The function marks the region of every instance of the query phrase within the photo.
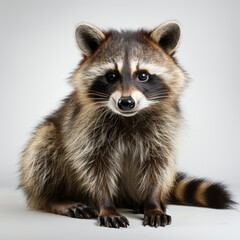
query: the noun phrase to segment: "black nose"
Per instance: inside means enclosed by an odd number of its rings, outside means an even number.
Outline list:
[[[133,98],[131,97],[123,97],[119,99],[118,104],[119,109],[124,110],[130,110],[134,108],[135,107],[135,103]]]

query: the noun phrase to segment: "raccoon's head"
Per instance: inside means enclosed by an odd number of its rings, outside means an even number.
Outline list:
[[[113,112],[123,116],[132,116],[144,110],[149,110],[154,106],[164,105],[164,103],[176,103],[177,100],[183,88],[186,84],[187,79],[184,73],[174,60],[173,55],[179,42],[180,34],[180,27],[177,22],[171,21],[162,24],[152,31],[147,31],[143,30],[137,31],[123,31],[119,32],[114,30],[105,32],[92,25],[83,23],[78,26],[76,30],[76,40],[84,58],[71,80],[72,83],[81,97],[89,104],[108,108]]]

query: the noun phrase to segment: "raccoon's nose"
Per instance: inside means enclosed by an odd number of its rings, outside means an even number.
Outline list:
[[[124,110],[130,110],[134,108],[135,106],[135,102],[133,98],[131,97],[123,97],[119,99],[118,104],[119,109]]]

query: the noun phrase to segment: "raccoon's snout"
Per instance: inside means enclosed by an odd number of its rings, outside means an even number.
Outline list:
[[[131,97],[121,97],[118,101],[118,107],[119,109],[124,111],[133,109],[135,107],[135,103],[134,99],[130,96]]]
[[[148,107],[152,102],[147,99],[139,90],[133,90],[129,96],[123,95],[121,91],[116,91],[112,93],[108,102],[108,107],[114,112],[120,115],[128,117],[132,116],[136,114],[141,110]]]

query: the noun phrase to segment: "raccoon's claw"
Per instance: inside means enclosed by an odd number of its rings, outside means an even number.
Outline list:
[[[97,218],[98,216],[98,215],[94,210],[87,206],[82,204],[77,204],[79,205],[76,205],[72,207],[67,210],[67,215],[74,218],[84,218],[88,219],[93,218]]]
[[[149,225],[153,227],[158,227],[160,226],[165,227],[166,225],[170,225],[171,223],[171,216],[164,214],[157,214],[159,215],[147,216],[145,214],[144,218],[143,223],[144,226]]]
[[[115,216],[111,217],[105,216],[99,216],[98,218],[98,222],[99,226],[104,226],[109,227],[118,228],[122,227],[127,228],[128,225],[129,227],[129,222],[127,218],[123,216]]]

